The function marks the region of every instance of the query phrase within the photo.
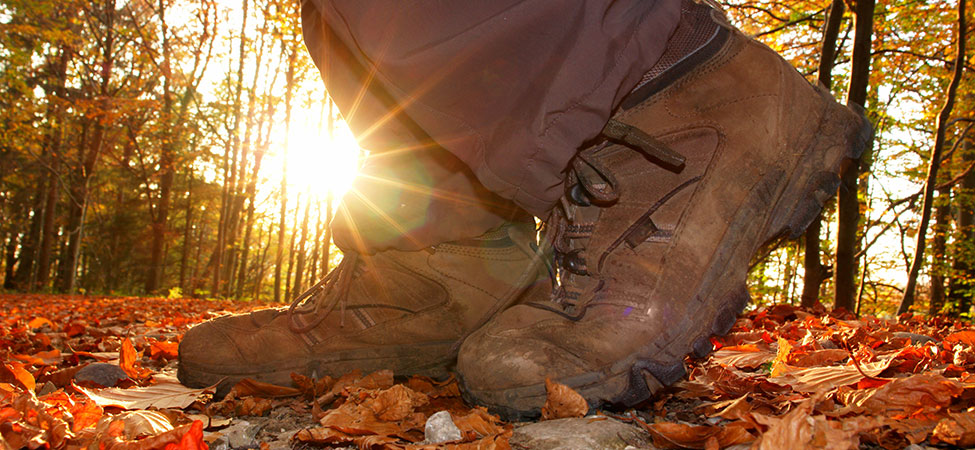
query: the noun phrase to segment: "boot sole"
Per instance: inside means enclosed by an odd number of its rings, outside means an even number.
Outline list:
[[[687,373],[682,359],[689,354],[702,358],[712,352],[711,336],[727,334],[750,298],[745,282],[746,272],[732,277],[722,276],[730,260],[746,251],[739,242],[726,244],[714,254],[721,256],[713,261],[706,280],[716,280],[699,290],[692,300],[700,303],[700,308],[690,307],[681,319],[658,339],[637,352],[604,369],[557,380],[573,388],[589,401],[591,410],[606,404],[630,407],[649,399],[655,392],[684,378]],[[777,180],[785,174],[770,174],[759,183],[745,203],[772,204],[765,227],[768,242],[784,237],[798,238],[819,214],[827,201],[835,195],[840,183],[839,173],[849,161],[859,158],[869,146],[873,136],[873,129],[860,108],[853,108],[862,122],[858,128],[846,126],[846,142],[851,143],[827,165],[828,171],[810,175],[795,169],[784,187]],[[462,390],[466,401],[485,405],[507,421],[523,421],[538,417],[546,396],[544,383],[504,390],[484,391]],[[802,161],[831,151],[835,147],[821,131],[828,130],[849,113],[840,114],[833,110],[842,105],[826,103],[828,110],[817,128],[817,132],[795,167],[802,167]],[[712,324],[699,333],[702,314],[714,310]],[[739,214],[734,220],[732,228],[754,220],[749,214]],[[788,206],[780,202],[784,198],[801,198],[786,211],[780,211]],[[747,249],[746,262],[757,249]]]

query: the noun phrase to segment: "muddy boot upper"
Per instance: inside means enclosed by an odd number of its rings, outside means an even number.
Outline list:
[[[593,404],[635,404],[684,375],[683,358],[693,350],[704,355],[711,350],[709,336],[726,333],[748,299],[745,281],[750,260],[761,246],[783,235],[798,237],[837,188],[843,161],[857,156],[868,143],[872,129],[862,116],[837,103],[827,91],[811,85],[773,50],[743,35],[707,6],[685,2],[697,19],[705,10],[716,30],[705,46],[654,77],[630,96],[604,130],[605,141],[581,152],[571,166],[565,197],[545,225],[553,247],[560,285],[551,301],[516,305],[498,316],[463,342],[457,366],[468,393],[478,401],[512,417],[534,415],[545,401],[544,379],[549,377],[574,388]]]
[[[389,369],[398,374],[441,374],[454,359],[461,339],[515,300],[539,280],[548,287],[548,278],[533,247],[535,231],[534,224],[507,225],[474,239],[445,243],[417,252],[386,251],[369,256],[347,252],[342,262],[320,283],[304,294],[289,308],[268,309],[246,314],[221,317],[198,325],[187,332],[179,346],[179,379],[188,386],[207,386],[222,381],[225,387],[244,377],[289,386],[291,373],[338,376],[355,369],[366,371]]]

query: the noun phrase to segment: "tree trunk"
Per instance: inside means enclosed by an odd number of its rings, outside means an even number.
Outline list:
[[[948,122],[954,103],[957,90],[964,70],[966,33],[965,0],[960,0],[958,7],[957,34],[957,49],[953,74],[946,96],[944,105],[939,113],[937,120],[934,148],[932,152],[925,184],[922,208],[922,213],[917,236],[917,243],[904,294],[898,309],[898,314],[906,313],[914,303],[917,281],[924,258],[927,228],[932,214],[932,205],[939,167],[943,151]]]
[[[928,314],[932,316],[938,314],[944,306],[946,297],[945,284],[945,275],[949,268],[946,262],[947,235],[950,231],[950,202],[948,193],[940,193],[936,201],[934,235],[932,241],[932,247],[933,265],[930,272],[930,298]]]
[[[975,172],[971,172],[962,178],[957,186],[956,197],[954,204],[957,205],[956,231],[952,254],[951,276],[948,283],[948,300],[955,305],[953,309],[954,313],[967,313],[972,304],[972,291],[971,280],[975,278],[971,272],[975,255]],[[962,148],[962,152],[958,157],[960,163],[958,167],[967,167],[975,162],[975,147],[966,142]]]
[[[841,182],[837,197],[837,248],[834,267],[834,307],[855,310],[857,263],[857,237],[860,209],[858,196],[859,160],[854,160],[841,176]],[[855,32],[851,62],[851,77],[847,100],[847,105],[864,107],[866,103],[871,57],[872,33],[875,0],[857,0],[855,12]]]
[[[193,191],[193,184],[194,172],[192,167],[187,174],[187,193],[183,234],[183,238],[180,261],[179,286],[181,290],[186,291],[187,287],[186,281],[190,249],[191,231],[192,227],[193,199],[192,193]]]
[[[821,262],[821,245],[822,217],[820,214],[810,225],[804,235],[804,258],[803,262],[804,270],[803,288],[801,306],[806,307],[812,307],[818,300],[822,282],[826,279],[828,270]],[[836,53],[836,43],[845,8],[843,0],[833,0],[829,9],[828,16],[824,28],[818,72],[818,81],[829,90],[832,84],[832,78],[831,74],[834,64]]]
[[[11,233],[6,243],[4,259],[4,278],[3,289],[15,289],[14,278],[14,266],[16,262],[16,250],[19,235],[15,233]]]
[[[282,176],[279,195],[280,200],[279,221],[275,259],[274,290],[274,299],[276,303],[281,302],[282,273],[287,215],[287,182],[288,154],[290,142],[290,134],[293,100],[293,92],[296,80],[297,44],[295,44],[289,54],[288,67],[286,73],[285,98],[285,138],[283,146],[282,169]],[[288,298],[286,288],[285,298]]]
[[[297,231],[298,221],[298,215],[301,208],[300,207],[301,193],[296,199],[294,217],[293,222],[294,228],[291,234],[288,257],[288,264],[287,271],[285,275],[286,286],[285,287],[285,298],[289,301],[293,299],[292,280],[291,276],[293,272],[295,260]]]
[[[296,265],[294,287],[292,291],[296,296],[303,292],[303,278],[306,260],[306,246],[308,234],[308,224],[311,206],[311,195],[307,195],[306,203],[300,230],[301,236],[296,252],[297,261]]]

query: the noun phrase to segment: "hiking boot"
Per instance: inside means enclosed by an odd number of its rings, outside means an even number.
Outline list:
[[[550,301],[521,303],[508,309],[464,340],[458,359],[458,370],[468,397],[511,419],[535,416],[546,399],[545,377],[575,388],[594,408],[604,404],[630,406],[645,400],[662,387],[682,379],[686,354],[707,355],[712,349],[710,336],[726,334],[747,302],[746,276],[751,258],[765,244],[783,237],[797,238],[836,191],[843,162],[859,156],[871,139],[871,126],[863,116],[837,103],[827,90],[811,85],[775,52],[731,27],[719,12],[700,4],[685,2],[685,14],[707,19],[715,32],[696,51],[654,75],[630,95],[603,131],[606,140],[580,152],[571,164],[566,194],[544,227],[554,252],[559,285]]]
[[[202,387],[220,383],[220,394],[244,377],[284,386],[291,385],[291,372],[317,377],[339,376],[358,368],[366,372],[388,369],[399,375],[441,376],[454,360],[461,340],[515,300],[540,279],[546,294],[550,288],[548,276],[535,249],[534,223],[508,224],[474,239],[445,243],[417,252],[385,251],[371,256],[346,252],[343,261],[318,284],[297,299],[290,308],[266,309],[246,314],[225,316],[197,325],[187,332],[179,345],[179,380],[187,386]]]

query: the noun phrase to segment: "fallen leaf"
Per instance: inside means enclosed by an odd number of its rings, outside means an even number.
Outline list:
[[[110,388],[98,390],[94,389],[88,389],[76,386],[73,387],[83,393],[100,406],[104,407],[111,406],[132,410],[147,409],[151,407],[162,408],[185,408],[196,402],[201,395],[214,392],[213,387],[198,389],[187,388],[177,383],[160,383],[146,387],[137,387],[128,389]]]
[[[3,364],[0,368],[0,382],[10,383],[23,389],[33,392],[36,387],[34,376],[24,368],[24,364],[12,362],[9,364]]]
[[[806,393],[828,391],[843,386],[857,383],[864,378],[863,373],[874,378],[889,367],[894,358],[893,356],[887,356],[874,362],[861,364],[862,373],[853,365],[819,367],[793,368],[787,373],[778,377],[772,377],[767,380],[771,382],[782,385],[791,385],[794,390]]]
[[[975,346],[975,330],[965,330],[950,334],[943,339],[946,342],[952,344],[958,343],[962,343],[971,346]]]
[[[143,380],[152,375],[151,371],[135,364],[141,355],[135,349],[130,339],[123,337],[119,358],[119,367],[131,378],[135,380]]]
[[[768,426],[768,430],[760,436],[753,448],[757,450],[808,450],[819,449],[840,450],[855,449],[859,448],[859,432],[878,426],[873,418],[857,417],[840,420],[829,420],[825,415],[812,415],[815,404],[815,398],[802,402],[793,410],[781,417],[772,417],[756,414],[755,417],[758,422]]]
[[[399,384],[381,391],[372,399],[367,403],[379,420],[390,421],[398,421],[404,419],[414,412],[415,409],[428,403],[430,399],[424,394],[416,392],[405,386]]]
[[[772,364],[770,377],[777,377],[789,371],[789,368],[786,362],[788,360],[793,347],[786,339],[779,337],[778,340],[778,346],[776,356],[773,361]]]
[[[121,437],[127,440],[133,440],[140,438],[157,435],[174,429],[174,428],[168,417],[157,411],[141,410],[135,411],[126,411],[111,417],[105,417],[100,420],[96,427],[96,433],[100,435],[108,435],[109,426],[114,422],[121,423],[114,426],[116,430],[120,430],[121,434],[114,434],[118,431],[113,431],[114,437]]]
[[[947,418],[942,419],[935,427],[933,433],[933,437],[943,442],[960,447],[970,447],[975,446],[975,412],[971,411],[967,411],[962,413],[952,414]]]
[[[553,381],[547,377],[545,382],[547,394],[546,400],[541,412],[543,420],[566,418],[581,417],[585,416],[589,409],[587,402],[582,396],[568,386]]]
[[[299,390],[294,388],[275,385],[258,381],[248,378],[244,378],[234,385],[231,390],[237,398],[248,396],[268,397],[272,398],[297,396],[301,394]]]
[[[730,366],[742,369],[755,369],[767,363],[773,359],[776,355],[765,345],[759,346],[755,344],[746,344],[729,347],[724,347],[713,353],[711,358],[714,363]]]
[[[684,423],[662,422],[648,425],[646,428],[653,438],[654,446],[661,448],[705,449],[709,442],[713,441],[721,448],[733,445],[744,444],[753,441],[757,438],[747,430],[747,425],[743,422],[733,422],[723,426],[709,425],[692,425]]]
[[[53,330],[55,326],[49,319],[42,317],[37,317],[28,322],[28,327],[33,330],[34,329],[39,329],[45,326],[47,326]]]
[[[150,358],[157,360],[161,359],[166,360],[171,360],[178,357],[178,343],[174,342],[160,341],[152,339],[149,340],[150,346]]]

